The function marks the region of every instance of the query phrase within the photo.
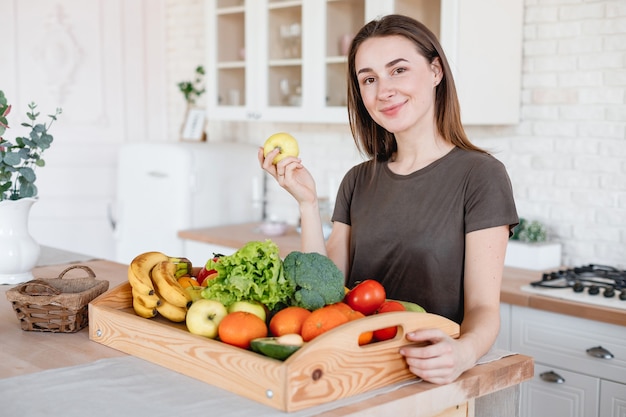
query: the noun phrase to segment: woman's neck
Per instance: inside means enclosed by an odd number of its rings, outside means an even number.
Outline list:
[[[420,138],[413,138],[409,139],[404,136],[400,138],[396,137],[398,150],[389,161],[388,165],[392,172],[402,175],[406,175],[421,169],[427,166],[446,155],[454,148],[453,144],[445,140],[440,136],[431,136],[430,137],[424,136]]]

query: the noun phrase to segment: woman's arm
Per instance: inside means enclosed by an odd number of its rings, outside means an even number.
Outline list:
[[[423,379],[433,383],[442,384],[453,382],[465,371],[474,366],[479,358],[489,351],[497,336],[500,324],[500,293],[506,247],[509,235],[508,226],[501,226],[468,233],[466,239],[465,282],[465,310],[459,338],[454,340],[438,329],[424,329],[407,334],[407,339],[420,343],[427,343],[425,347],[409,347],[401,350],[412,372]]]
[[[277,180],[279,185],[292,195],[297,202],[300,210],[301,234],[301,251],[306,252],[317,252],[326,256],[326,249],[318,203],[318,198],[314,179],[309,172],[302,164],[300,158],[288,157],[275,164],[271,163],[280,149],[275,149],[264,157],[262,146],[258,151],[258,159],[262,168]]]
[[[465,284],[465,308],[464,319],[461,325],[462,340],[467,350],[474,352],[468,360],[470,367],[491,348],[498,334],[500,326],[500,296],[505,254],[509,236],[509,226],[501,226],[468,233],[466,237]]]
[[[345,278],[347,277],[349,272],[349,258],[350,236],[350,226],[346,224],[334,221],[331,233],[327,240],[326,245],[328,256],[337,266],[342,272]]]

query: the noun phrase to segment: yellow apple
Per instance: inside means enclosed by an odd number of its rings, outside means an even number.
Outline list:
[[[288,133],[280,132],[272,135],[264,142],[264,156],[265,156],[276,148],[280,149],[279,154],[273,159],[272,163],[275,164],[281,160],[289,156],[297,157],[299,154],[299,147],[295,138]]]
[[[238,311],[243,311],[251,313],[255,315],[265,322],[267,318],[267,314],[265,306],[259,302],[251,300],[247,301],[245,300],[241,300],[235,302],[228,306],[227,310],[230,313]]]
[[[227,308],[220,302],[216,300],[200,299],[192,303],[187,312],[186,321],[186,326],[191,333],[207,337],[213,339],[217,338],[219,322],[228,314]]]

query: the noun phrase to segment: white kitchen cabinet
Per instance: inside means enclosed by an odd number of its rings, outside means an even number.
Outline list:
[[[599,378],[593,377],[535,363],[535,374],[532,380],[522,383],[521,390],[521,416],[534,417],[554,417],[558,416],[579,417],[598,417],[598,395],[600,382]],[[552,382],[551,378],[561,378],[563,382]]]
[[[495,348],[511,351],[511,304],[501,303],[500,306],[500,330],[497,338],[494,344]]]
[[[522,383],[522,416],[533,417],[550,416],[610,417],[623,416],[626,408],[626,347],[626,327],[568,316],[524,307],[511,306],[511,350],[534,357],[535,363],[535,375],[532,381]],[[611,354],[605,358],[600,353]],[[597,352],[595,357],[592,353]]]
[[[467,124],[508,124],[518,122],[521,65],[522,0],[508,0],[504,2],[480,0],[207,0],[207,111],[209,120],[251,120],[330,123],[347,123],[346,94],[347,44],[362,25],[375,17],[395,12],[410,15],[422,21],[439,35],[455,74],[462,110],[463,121]]]
[[[626,385],[608,381],[601,381],[600,404],[600,417],[622,417],[626,416]]]
[[[238,248],[234,248],[220,245],[194,241],[186,239],[182,239],[183,251],[183,255],[192,262],[193,266],[201,267],[205,265],[209,259],[213,258],[215,254],[219,254],[229,256],[236,252]]]

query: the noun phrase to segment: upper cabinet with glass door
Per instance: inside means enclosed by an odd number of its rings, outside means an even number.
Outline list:
[[[519,115],[522,0],[499,2],[495,0],[207,0],[208,60],[207,64],[208,118],[214,120],[256,120],[293,122],[347,123],[346,99],[347,51],[353,36],[366,21],[390,13],[407,14],[423,22],[440,37],[454,71],[461,102],[463,119],[466,124],[501,124],[516,123]]]
[[[250,98],[247,92],[250,88],[249,79],[250,69],[246,38],[248,30],[246,21],[250,19],[249,12],[244,0],[215,0],[207,2],[207,23],[206,27],[208,44],[207,51],[207,93],[208,116],[213,119],[218,118],[236,120],[242,118],[241,113],[250,103]]]

